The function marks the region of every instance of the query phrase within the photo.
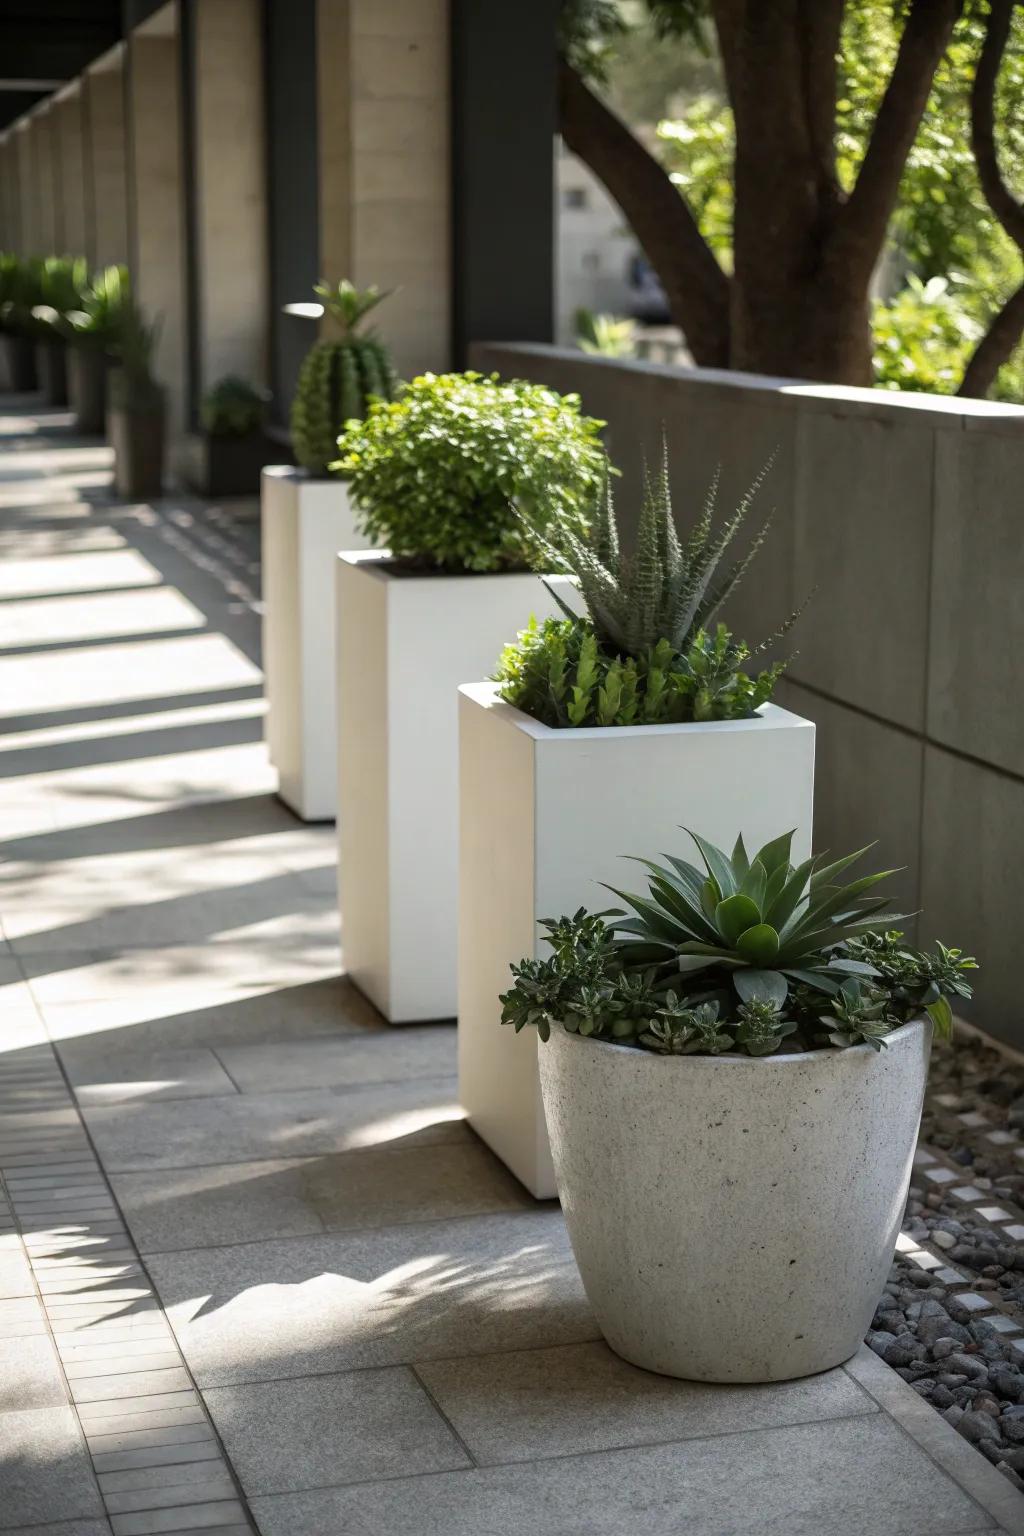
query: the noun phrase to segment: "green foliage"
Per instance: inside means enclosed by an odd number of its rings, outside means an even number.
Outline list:
[[[65,317],[71,332],[71,339],[77,344],[109,351],[116,341],[122,325],[123,310],[130,303],[131,289],[128,269],[121,265],[112,265],[90,275],[79,296],[79,307],[69,311]]]
[[[228,375],[217,382],[204,396],[200,409],[200,418],[203,429],[212,436],[229,437],[246,436],[259,430],[265,418],[268,395],[245,379],[235,375]]]
[[[163,400],[163,391],[153,376],[152,365],[160,330],[159,321],[149,321],[133,296],[128,295],[119,306],[117,324],[112,336],[110,348],[112,358],[116,366],[111,370],[108,383],[110,404],[116,409],[137,414],[149,413],[160,408]]]
[[[906,286],[889,304],[875,303],[873,320],[875,377],[878,385],[890,389],[951,393],[957,389],[966,365],[984,327],[966,311],[948,279],[934,276],[926,283],[910,273]]]
[[[671,1055],[737,1053],[754,1056],[865,1044],[880,1050],[892,1028],[928,1012],[941,1038],[953,1029],[948,997],[971,997],[966,973],[977,968],[973,959],[940,944],[933,953],[905,947],[901,933],[884,928],[891,915],[878,915],[886,899],[870,894],[889,871],[844,883],[841,878],[865,849],[825,865],[821,856],[790,864],[791,832],[766,844],[750,859],[740,836],[731,856],[693,833],[704,869],[670,856],[664,864],[640,859],[650,872],[648,896],[621,894],[634,913],[604,912],[542,922],[553,954],[512,965],[513,985],[502,997],[502,1024],[537,1028],[542,1041],[556,1028]]]
[[[403,387],[394,402],[373,401],[364,422],[350,421],[339,443],[339,468],[349,479],[364,532],[399,559],[427,568],[487,572],[530,566],[548,546],[540,537],[546,529],[559,541],[566,530],[582,536],[586,515],[608,471],[599,433],[603,423],[581,415],[577,395],[562,396],[540,385],[469,373],[420,376]],[[513,498],[530,511],[516,515]]]
[[[612,315],[597,313],[582,308],[576,311],[575,322],[577,344],[584,353],[614,357],[630,357],[634,355],[634,329],[632,320],[618,318]]]
[[[30,334],[33,328],[31,309],[41,301],[39,263],[21,258],[13,253],[3,251],[0,255],[0,330],[7,334],[21,335]]]
[[[720,623],[712,635],[701,629],[692,635],[685,651],[677,653],[665,639],[635,657],[614,654],[600,648],[592,626],[581,619],[548,619],[540,627],[532,617],[528,627],[503,651],[494,679],[501,684],[501,698],[551,727],[621,726],[744,718],[752,716],[769,699],[785,663],[779,663],[752,677],[740,669],[750,651]]]
[[[40,261],[38,267],[38,300],[30,309],[37,333],[41,338],[68,339],[73,329],[67,316],[80,310],[89,284],[89,269],[85,257],[48,256]]]
[[[322,283],[314,289],[341,332],[341,339],[324,338],[315,344],[303,362],[291,411],[291,439],[297,462],[314,474],[325,474],[336,457],[339,434],[351,419],[363,417],[372,399],[391,400],[397,383],[386,347],[372,331],[358,335],[358,328],[367,314],[388,296],[375,287],[360,292],[347,279],[333,289]]]

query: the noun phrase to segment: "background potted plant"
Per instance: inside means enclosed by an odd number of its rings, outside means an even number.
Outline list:
[[[28,263],[12,253],[0,253],[0,376],[2,387],[16,393],[32,392],[37,386],[34,345],[31,326],[31,308],[38,300],[38,286],[35,271]]]
[[[72,334],[68,314],[81,309],[83,296],[88,284],[88,265],[84,257],[48,256],[40,262],[38,268],[38,299],[31,311],[36,329],[36,369],[40,387],[48,404],[62,406],[68,404],[67,363],[68,338]]]
[[[269,394],[238,375],[228,375],[215,383],[202,398],[199,414],[201,433],[188,439],[183,467],[185,478],[206,496],[215,498],[252,495],[258,492],[262,468],[271,456],[271,445],[264,431]]]
[[[758,841],[795,826],[799,857],[809,854],[813,804],[814,725],[769,702],[781,663],[747,674],[748,649],[716,619],[766,537],[766,523],[744,553],[733,559],[731,548],[766,472],[760,474],[734,514],[715,528],[715,483],[686,537],[676,532],[665,465],[646,485],[634,552],[622,552],[609,492],[599,501],[589,539],[568,530],[547,559],[569,566],[575,581],[558,596],[560,615],[528,628],[503,654],[495,681],[460,689],[459,959],[458,990],[460,1100],[473,1127],[532,1193],[543,1199],[556,1193],[534,1050],[520,1049],[493,1029],[507,958],[538,944],[538,919],[548,911],[573,911],[591,899],[595,881],[612,879],[623,848],[651,858],[660,852],[664,825],[679,809],[704,837],[723,839],[740,820]]]
[[[118,496],[128,500],[145,500],[157,497],[162,493],[164,460],[166,403],[164,391],[152,374],[152,364],[158,333],[158,325],[147,321],[133,298],[128,298],[121,306],[113,348],[114,362],[108,376],[108,434],[115,453],[115,486]]]
[[[731,855],[697,837],[702,868],[676,857],[649,863],[649,892],[622,896],[630,912],[585,913],[545,923],[552,955],[513,966],[514,986],[502,997],[504,1024],[535,1027],[541,1042],[541,1084],[563,1208],[588,1297],[611,1348],[640,1367],[670,1375],[721,1383],[778,1381],[828,1369],[853,1356],[864,1337],[887,1276],[909,1186],[934,1024],[941,1036],[952,1029],[949,996],[969,997],[972,960],[942,945],[925,954],[906,947],[875,889],[885,873],[844,883],[845,872],[866,850],[827,864],[821,857],[790,863],[791,833],[749,855],[740,836]]]
[[[107,401],[107,376],[112,354],[121,330],[123,310],[130,300],[130,281],[127,267],[112,265],[92,275],[79,296],[79,307],[68,312],[66,318],[71,344],[67,350],[68,401],[75,415],[77,430],[84,434],[101,434],[105,428]]]
[[[555,599],[531,567],[543,557],[542,532],[557,541],[564,527],[583,531],[585,515],[607,471],[598,422],[581,416],[578,399],[535,385],[471,373],[415,378],[392,403],[374,401],[363,423],[351,423],[338,447],[365,535],[391,553],[342,554],[338,561],[338,812],[344,955],[348,974],[393,1023],[455,1014],[458,808],[457,687],[488,669],[498,649],[532,614],[552,615]],[[517,515],[510,504],[519,496],[530,515]]]
[[[359,331],[364,318],[387,296],[378,289],[357,290],[347,279],[333,288],[321,283],[315,290],[324,303],[327,326],[335,333],[316,342],[302,366],[291,414],[292,443],[298,466],[266,466],[260,479],[264,582],[263,651],[267,705],[265,729],[271,763],[277,769],[280,798],[305,821],[332,820],[336,809],[334,553],[367,547],[343,478],[327,468],[337,457],[337,439],[346,419],[362,417],[373,394],[390,399],[395,378],[384,344],[373,334]]]

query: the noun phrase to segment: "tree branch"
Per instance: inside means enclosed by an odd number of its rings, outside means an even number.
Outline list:
[[[1010,297],[991,322],[988,330],[977,346],[967,366],[957,394],[964,397],[985,398],[996,378],[1000,367],[1009,359],[1024,332],[1024,283]]]
[[[990,0],[988,22],[971,94],[971,137],[979,178],[985,197],[1002,226],[1024,255],[1024,205],[1020,204],[1001,176],[995,138],[995,98],[999,72],[1008,39],[1015,0]],[[994,382],[999,369],[1009,358],[1024,332],[1024,289],[1023,285],[1014,292],[997,313],[969,361],[958,394],[964,396],[985,397]]]
[[[829,254],[830,261],[842,264],[858,281],[866,285],[882,249],[909,153],[917,133],[936,71],[963,6],[963,0],[912,0],[893,71],[879,108],[857,181],[844,207],[839,212]]]
[[[681,328],[697,364],[709,367],[727,367],[729,355],[729,280],[704,240],[686,202],[661,165],[562,59],[560,63],[560,130],[567,146],[589,166],[621,209],[665,289],[673,319]]]

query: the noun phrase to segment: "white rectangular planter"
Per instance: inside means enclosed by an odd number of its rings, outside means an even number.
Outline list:
[[[338,556],[338,798],[339,876],[343,956],[347,974],[393,1024],[454,1017],[456,1010],[458,839],[458,685],[466,680],[492,673],[504,644],[526,625],[532,612],[541,620],[555,612],[555,604],[539,575],[424,575],[397,572],[379,552]]]
[[[263,656],[267,710],[265,731],[271,762],[278,772],[280,797],[305,821],[332,821],[336,808],[334,564],[338,550],[368,548],[368,540],[358,532],[347,486],[341,480],[313,478],[289,466],[264,467],[261,479],[262,556],[264,589]]]
[[[577,729],[550,729],[501,701],[493,684],[472,684],[460,689],[460,862],[458,994],[460,1100],[473,1127],[535,1197],[550,1198],[556,1191],[539,1086],[536,1033],[500,1027],[499,995],[511,986],[510,964],[526,956],[547,954],[537,920],[618,905],[600,882],[643,892],[646,871],[622,855],[656,858],[667,853],[700,862],[685,826],[729,850],[742,830],[748,851],[792,828],[794,862],[809,856],[812,830],[814,724],[769,704],[756,719],[699,724]]]

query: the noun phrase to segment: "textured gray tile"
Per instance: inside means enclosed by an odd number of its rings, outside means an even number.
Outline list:
[[[220,1500],[235,1500],[238,1490],[224,1465],[206,1464],[195,1471],[189,1481],[160,1487],[149,1486],[113,1492],[104,1487],[104,1499],[110,1516],[145,1510],[176,1509],[186,1516],[192,1507]]]
[[[97,1474],[123,1473],[127,1475],[157,1476],[165,1467],[169,1473],[182,1466],[189,1467],[199,1462],[220,1459],[220,1447],[213,1438],[185,1444],[155,1444],[129,1449],[104,1451],[93,1448],[93,1462]],[[101,1486],[105,1486],[104,1478],[100,1476]]]
[[[247,1496],[470,1466],[470,1461],[410,1370],[394,1368],[212,1389],[206,1395],[206,1403]]]
[[[459,1141],[468,1136],[457,1100],[457,1087],[452,1080],[417,1079],[401,1085],[375,1085],[345,1092],[327,1090],[180,1101],[85,1110],[86,1119],[108,1171],[185,1167],[337,1152],[361,1146]]]
[[[841,1369],[798,1381],[763,1387],[723,1387],[679,1381],[642,1371],[620,1359],[600,1341],[564,1347],[421,1363],[415,1369],[480,1464],[509,1462],[823,1420],[876,1411],[875,1405]]]
[[[509,1349],[574,1342],[598,1336],[558,1210],[398,1226],[369,1232],[283,1240],[151,1256],[149,1266],[190,1369],[202,1386],[219,1385]]]
[[[260,1093],[304,1088],[347,1087],[376,1082],[392,1082],[414,1077],[442,1078],[456,1072],[456,1033],[454,1025],[412,1027],[352,1035],[222,1048],[219,1054],[227,1071],[243,1093]]]
[[[263,1536],[294,1536],[300,1531],[385,1536],[541,1536],[617,1536],[641,1531],[648,1536],[865,1536],[960,1536],[985,1524],[977,1506],[891,1422],[877,1415],[824,1424],[756,1431],[662,1446],[365,1484],[352,1488],[256,1498],[252,1505]]]
[[[151,1401],[157,1397],[163,1398],[165,1394],[176,1394],[188,1392],[192,1386],[187,1373],[179,1364],[171,1367],[148,1371],[98,1375],[76,1379],[70,1383],[72,1394],[80,1412],[85,1405],[105,1404],[124,1399]],[[127,1404],[120,1410],[126,1411]]]
[[[348,1229],[532,1207],[534,1203],[492,1154],[470,1137],[456,1145],[428,1145],[399,1150],[369,1149],[312,1159],[229,1164],[205,1168],[114,1175],[115,1194],[141,1252],[150,1253]]]
[[[38,1301],[34,1296],[0,1300],[0,1337],[15,1338],[35,1333],[45,1327],[46,1321],[44,1312]]]
[[[44,1523],[103,1517],[103,1509],[86,1450],[71,1408],[51,1408],[4,1414],[0,1422],[3,1450],[0,1459],[0,1529],[14,1531]]]
[[[76,1519],[32,1526],[31,1529],[25,1529],[24,1536],[111,1536],[110,1524],[105,1517],[101,1519]],[[0,1530],[5,1528],[0,1524]]]
[[[34,1295],[34,1287],[30,1266],[20,1242],[16,1246],[4,1247],[3,1243],[8,1239],[0,1239],[0,1299],[20,1298]]]
[[[209,1447],[199,1446],[199,1454],[190,1456],[174,1448],[170,1448],[174,1453],[161,1463],[145,1465],[141,1463],[118,1470],[96,1468],[100,1487],[103,1495],[157,1488],[178,1487],[216,1474],[218,1468],[210,1465],[211,1461],[217,1462],[219,1458],[216,1443]]]
[[[66,1406],[67,1396],[58,1359],[49,1338],[41,1336],[0,1339],[0,1413]]]
[[[213,1052],[205,1048],[149,1050],[134,1049],[130,1039],[118,1049],[103,1042],[98,1046],[89,1036],[82,1041],[62,1042],[60,1054],[81,1105],[100,1107],[117,1103],[149,1103],[158,1101],[229,1095],[235,1092],[235,1086]]]
[[[137,1427],[144,1422],[148,1425],[150,1415],[145,1422],[128,1417],[112,1430],[105,1420],[98,1429],[87,1428],[86,1435],[90,1449],[95,1455],[130,1452],[138,1452],[148,1455],[162,1448],[189,1447],[200,1444],[216,1444],[212,1431],[204,1415],[192,1411],[186,1416],[181,1416],[167,1423],[160,1422],[160,1418],[169,1416],[155,1416],[158,1422],[148,1427]]]
[[[183,1508],[146,1511],[128,1514],[115,1514],[110,1517],[113,1536],[177,1536],[178,1532],[216,1529],[232,1523],[242,1523],[244,1529],[245,1511],[239,1502],[232,1500],[198,1504]]]

